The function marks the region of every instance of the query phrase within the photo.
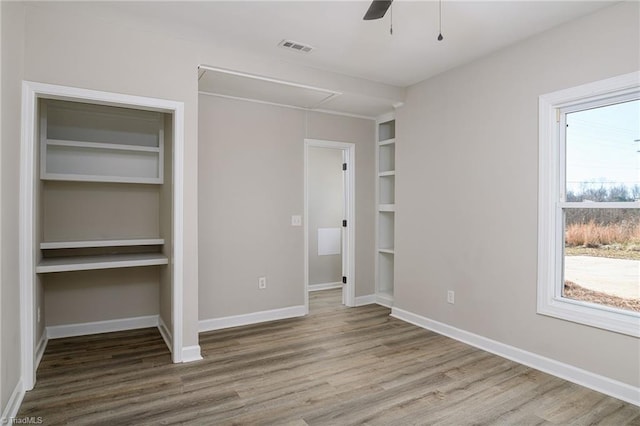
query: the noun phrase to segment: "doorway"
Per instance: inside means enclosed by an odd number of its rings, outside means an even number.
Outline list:
[[[342,293],[341,302],[347,306],[355,306],[354,241],[355,233],[354,210],[354,167],[355,145],[348,143],[305,139],[305,306],[308,313],[309,306],[309,292],[332,289],[340,289]]]

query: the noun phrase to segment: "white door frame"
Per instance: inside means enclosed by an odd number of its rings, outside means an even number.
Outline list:
[[[345,219],[347,220],[346,237],[343,241],[343,270],[348,281],[343,288],[343,303],[347,306],[351,307],[355,306],[355,230],[356,226],[355,219],[355,144],[342,142],[311,139],[304,139],[304,264],[305,282],[304,289],[305,311],[308,315],[309,309],[309,229],[308,225],[309,209],[308,178],[308,156],[310,147],[337,149],[342,151],[344,161],[347,165],[345,176],[344,194],[345,202]]]
[[[38,117],[37,108],[39,99],[57,99],[124,107],[130,107],[168,113],[173,115],[173,243],[172,312],[171,349],[173,362],[183,362],[183,231],[184,225],[183,202],[184,148],[184,103],[175,101],[105,92],[27,81],[23,81],[22,90],[22,125],[20,159],[20,216],[19,231],[20,307],[22,378],[24,391],[32,389],[35,383],[35,373],[38,361],[36,354],[36,308],[37,304],[35,286],[36,239],[35,230],[37,214],[35,210],[35,199],[37,179],[36,169],[38,148]]]

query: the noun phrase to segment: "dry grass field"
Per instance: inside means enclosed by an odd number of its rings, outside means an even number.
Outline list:
[[[598,248],[604,246],[618,246],[622,249],[630,251],[640,251],[640,221],[623,221],[605,225],[591,221],[587,223],[576,223],[568,224],[566,229],[565,236],[566,245],[570,247],[576,247],[580,246],[588,248]]]

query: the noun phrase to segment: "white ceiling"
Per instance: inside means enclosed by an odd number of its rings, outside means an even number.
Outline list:
[[[199,91],[208,93],[372,118],[392,110],[404,100],[404,88],[571,20],[614,4],[617,0],[497,0],[442,0],[442,32],[445,40],[438,42],[438,2],[396,0],[383,19],[365,22],[362,18],[371,1],[186,1],[153,1],[112,1],[42,2],[38,5],[101,17],[142,30],[161,31],[175,36],[194,40],[203,46],[210,46],[242,60],[235,60],[236,71],[254,75],[258,78],[201,70],[199,74]],[[278,47],[283,38],[313,46],[313,52],[303,53]],[[208,63],[200,65],[229,68],[228,63]],[[393,17],[393,35],[388,31]],[[286,80],[284,85],[270,80]]]
[[[405,87],[514,43],[568,21],[615,3],[611,0],[599,1],[481,1],[442,0],[442,31],[445,39],[438,43],[438,1],[393,1],[393,35],[389,35],[390,11],[382,20],[364,22],[362,18],[369,5],[369,1],[245,1],[111,2],[99,4],[119,11],[217,44],[278,58],[301,65],[401,87]],[[279,48],[278,43],[285,38],[313,46],[315,50],[306,54]]]

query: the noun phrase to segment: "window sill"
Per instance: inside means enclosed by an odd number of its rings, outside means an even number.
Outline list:
[[[632,312],[590,303],[559,297],[554,297],[545,301],[539,302],[537,313],[581,324],[611,331],[635,337],[640,337],[640,313]]]

